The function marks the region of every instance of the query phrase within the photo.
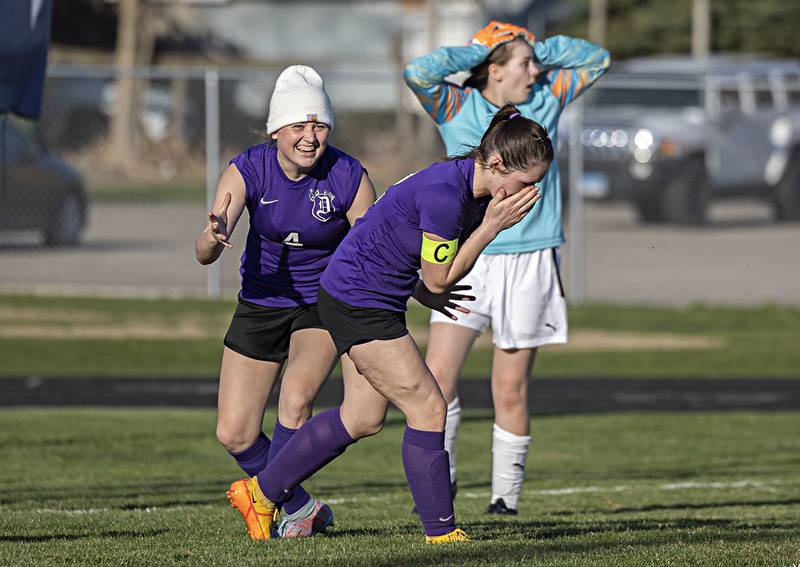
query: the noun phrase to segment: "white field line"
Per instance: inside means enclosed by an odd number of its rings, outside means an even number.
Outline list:
[[[663,484],[654,486],[642,485],[590,486],[534,490],[522,490],[524,495],[557,496],[587,493],[610,493],[643,490],[670,491],[694,489],[731,489],[752,488],[767,491],[774,491],[774,486],[800,484],[800,481],[776,480],[767,481],[749,480],[739,480],[731,482],[687,482]],[[325,503],[336,504],[351,502],[387,501],[389,496],[374,496],[370,497],[355,497],[326,499]],[[463,492],[459,491],[458,496],[468,498],[485,498],[489,497],[489,492]]]
[[[654,486],[640,485],[592,486],[522,491],[526,494],[552,496],[602,492],[622,492],[634,490],[646,490],[669,491],[695,489],[729,489],[754,488],[768,491],[772,491],[774,485],[797,484],[797,482],[780,480],[767,481],[747,480],[741,480],[730,482],[702,482],[692,481],[664,484]],[[468,492],[463,495],[468,498],[486,497],[486,493]]]
[[[729,482],[719,482],[711,481],[707,482],[691,481],[676,483],[670,483],[652,486],[648,485],[625,485],[569,487],[552,489],[530,490],[524,490],[523,494],[529,495],[552,496],[560,496],[587,493],[612,493],[639,490],[672,491],[698,489],[710,489],[733,490],[748,488],[766,491],[774,491],[775,486],[800,484],[798,480],[777,480],[763,481],[743,479]],[[4,507],[0,507],[0,511],[5,512],[52,514],[67,515],[87,515],[107,513],[120,510],[111,508],[64,509],[48,508],[21,510],[10,510]],[[380,496],[360,496],[324,499],[326,503],[334,505],[353,502],[384,502],[389,500],[400,493]],[[195,510],[202,508],[215,508],[214,504],[201,506],[173,506],[165,508],[156,506],[130,510],[128,512],[149,513],[170,511]],[[459,492],[459,497],[472,498],[488,498],[489,492]]]
[[[64,509],[50,508],[44,508],[25,510],[10,510],[0,506],[0,510],[4,513],[24,513],[47,514],[70,516],[93,515],[120,511],[119,509],[111,508]],[[213,505],[200,505],[198,506],[172,506],[164,508],[156,506],[151,507],[137,508],[126,510],[128,512],[149,514],[157,512],[176,511],[183,511],[196,510],[200,508],[211,509],[217,507]]]
[[[555,488],[540,490],[525,490],[524,493],[541,496],[558,496],[570,494],[580,494],[590,492],[625,492],[631,490],[660,490],[664,491],[675,490],[705,489],[707,488],[718,489],[755,488],[769,491],[773,490],[772,486],[784,484],[799,484],[800,480],[795,481],[787,480],[770,480],[766,481],[754,480],[739,480],[732,482],[679,482],[654,486],[624,484],[615,486],[579,486],[572,488]],[[481,498],[487,495],[481,492],[465,492],[464,497],[469,498]]]

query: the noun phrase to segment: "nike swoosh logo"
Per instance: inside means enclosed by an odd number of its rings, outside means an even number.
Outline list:
[[[446,522],[453,518],[454,516],[452,513],[451,515],[445,518],[440,517],[439,520],[441,522]]]
[[[272,203],[278,202],[278,199],[266,201],[262,198],[261,197],[260,202],[263,205],[273,204]]]
[[[555,333],[557,331],[557,327],[549,323],[545,323],[545,326],[552,329]]]

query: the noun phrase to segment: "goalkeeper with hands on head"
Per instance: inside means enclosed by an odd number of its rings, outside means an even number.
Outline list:
[[[494,405],[492,491],[488,513],[516,514],[530,438],[527,384],[539,346],[567,342],[566,306],[558,268],[558,248],[565,242],[562,226],[562,203],[558,165],[554,162],[541,185],[542,200],[523,221],[500,234],[483,252],[471,272],[460,283],[471,285],[477,299],[470,307],[471,313],[454,321],[437,312],[432,313],[427,361],[448,403],[445,442],[450,458],[451,490],[455,493],[455,444],[460,418],[460,407],[456,389],[457,378],[474,341],[491,323],[494,343],[492,381]],[[610,63],[609,51],[586,40],[554,35],[540,42],[529,30],[509,24],[493,21],[475,34],[467,46],[443,47],[411,61],[404,69],[404,79],[438,127],[449,155],[458,154],[479,143],[494,114],[506,103],[514,103],[522,115],[544,125],[555,146],[560,112],[606,72]],[[463,87],[445,81],[446,76],[463,71],[472,72]]]

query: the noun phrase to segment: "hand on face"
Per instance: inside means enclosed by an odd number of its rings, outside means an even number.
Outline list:
[[[503,187],[497,190],[487,208],[483,222],[498,232],[511,227],[521,221],[541,198],[540,189],[535,186],[531,185],[512,195],[508,195]]]

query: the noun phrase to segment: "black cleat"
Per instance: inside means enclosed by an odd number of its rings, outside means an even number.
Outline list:
[[[516,509],[512,509],[507,507],[503,499],[499,498],[498,500],[490,504],[487,510],[487,514],[504,515],[517,515],[518,513]]]
[[[454,499],[457,493],[457,481],[454,481],[451,485],[451,495],[453,499]],[[411,511],[412,514],[418,514],[418,511],[416,505],[414,505]]]

